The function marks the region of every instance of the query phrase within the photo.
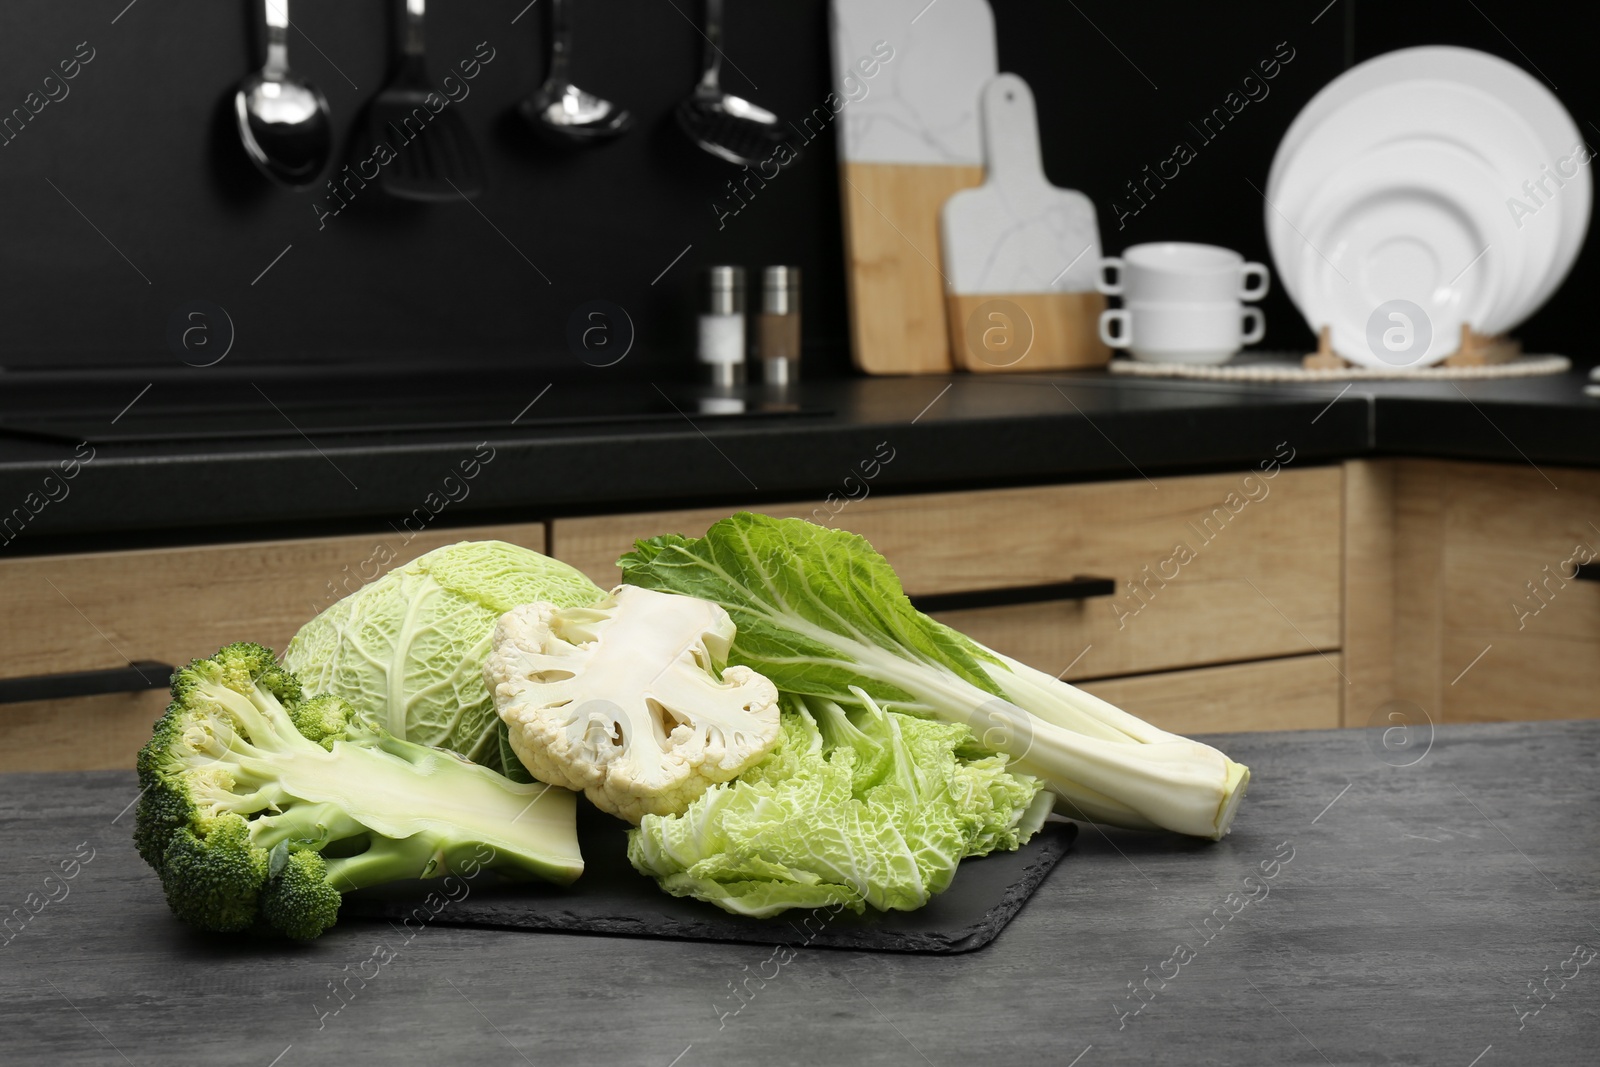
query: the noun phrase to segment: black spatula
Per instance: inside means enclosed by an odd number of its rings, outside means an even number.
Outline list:
[[[394,157],[379,167],[379,187],[394,197],[423,202],[477,197],[484,188],[484,168],[477,149],[454,104],[432,85],[426,70],[424,28],[425,0],[404,0],[401,51],[389,83],[369,105],[364,123],[366,143],[356,143],[359,151],[375,153],[379,145],[387,145]]]

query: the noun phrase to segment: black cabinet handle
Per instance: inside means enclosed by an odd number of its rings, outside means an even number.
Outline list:
[[[1600,563],[1577,564],[1574,577],[1579,580],[1600,582]]]
[[[1110,578],[1087,576],[1076,576],[1068,581],[1038,585],[913,596],[909,598],[913,606],[924,613],[928,613],[1057,601],[1067,601],[1114,595],[1116,582]]]
[[[0,679],[0,704],[50,700],[116,693],[164,689],[168,687],[175,668],[168,664],[155,661],[140,660],[119,668]]]

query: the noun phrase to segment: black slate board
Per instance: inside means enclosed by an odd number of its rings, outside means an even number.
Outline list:
[[[870,951],[950,954],[974,951],[993,941],[1069,849],[1078,828],[1072,823],[1049,823],[1019,850],[963,861],[951,886],[919,911],[857,914],[844,910],[791,911],[767,920],[736,916],[701,901],[670,896],[632,868],[626,857],[626,824],[581,803],[577,830],[587,870],[573,887],[559,887],[537,882],[491,882],[481,873],[458,899],[436,905],[436,914],[418,904],[430,893],[440,893],[440,881],[398,883],[346,894],[339,920],[419,921],[442,925],[481,926],[602,935],[741,942],[766,945],[778,943]]]

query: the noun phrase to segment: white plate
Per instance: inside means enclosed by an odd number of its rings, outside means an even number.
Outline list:
[[[1314,136],[1306,140],[1281,171],[1269,223],[1269,240],[1275,256],[1292,263],[1302,239],[1294,227],[1302,227],[1305,207],[1343,166],[1377,146],[1414,142],[1446,143],[1469,152],[1500,175],[1493,201],[1504,211],[1503,201],[1522,179],[1516,175],[1537,175],[1543,149],[1538,136],[1518,114],[1481,90],[1452,81],[1414,81],[1379,87],[1348,101],[1325,119]],[[1495,333],[1510,328],[1530,309],[1530,303],[1556,255],[1560,239],[1562,206],[1558,200],[1532,216],[1525,216],[1513,239],[1526,247],[1521,257],[1525,269],[1503,273],[1507,285],[1481,319],[1471,324],[1482,333]]]
[[[1501,179],[1476,157],[1457,147],[1438,143],[1406,142],[1379,148],[1339,170],[1306,209],[1307,228],[1298,259],[1296,287],[1301,308],[1313,330],[1326,323],[1331,329],[1334,351],[1350,361],[1370,366],[1429,365],[1458,349],[1461,325],[1481,322],[1508,281],[1519,275],[1523,248],[1514,238],[1514,226],[1492,197]],[[1375,350],[1368,335],[1373,314],[1394,299],[1408,301],[1423,310],[1430,341],[1425,353],[1385,359]],[[1422,323],[1411,322],[1419,337]]]
[[[1487,53],[1449,46],[1427,46],[1390,52],[1352,68],[1323,88],[1299,113],[1282,140],[1270,170],[1266,191],[1269,203],[1264,207],[1270,233],[1276,212],[1272,206],[1285,170],[1306,140],[1315,136],[1321,124],[1348,102],[1378,87],[1414,80],[1449,80],[1480,89],[1516,112],[1538,136],[1545,152],[1540,162],[1553,168],[1583,141],[1567,110],[1541,83],[1515,65]],[[1586,166],[1578,166],[1556,199],[1561,203],[1557,251],[1525,300],[1504,309],[1514,325],[1536,310],[1560,286],[1581,248],[1591,213],[1592,181]],[[1535,173],[1506,179],[1513,187],[1504,191],[1500,207],[1506,211],[1505,199],[1519,191],[1522,182],[1539,176],[1536,164]],[[1283,262],[1298,262],[1298,255],[1280,263],[1280,278],[1293,272],[1282,270]],[[1548,202],[1538,213],[1554,210],[1554,204]]]

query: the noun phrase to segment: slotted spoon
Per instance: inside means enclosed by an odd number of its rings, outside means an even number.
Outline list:
[[[379,167],[378,185],[391,196],[407,200],[434,201],[477,197],[484,189],[484,169],[479,152],[454,104],[431,84],[426,68],[424,26],[426,0],[405,0],[400,55],[389,82],[368,107],[365,125],[367,143],[354,146],[368,155],[385,143],[395,156]],[[430,96],[445,103],[436,111],[426,103]]]

